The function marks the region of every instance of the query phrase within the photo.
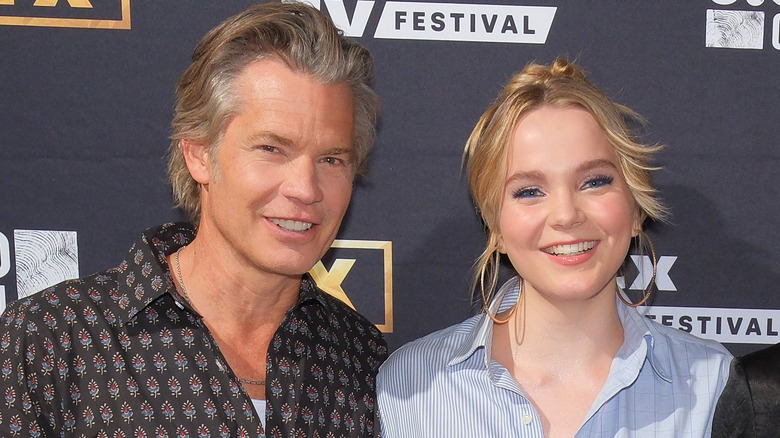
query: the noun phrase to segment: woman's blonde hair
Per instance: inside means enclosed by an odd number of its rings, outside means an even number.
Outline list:
[[[508,165],[511,139],[516,125],[523,116],[544,105],[559,107],[578,106],[590,112],[615,150],[622,175],[626,181],[643,221],[647,218],[662,220],[668,212],[657,196],[657,192],[652,183],[651,172],[658,169],[651,165],[651,157],[663,146],[640,144],[629,127],[629,123],[642,121],[641,117],[629,108],[614,102],[587,80],[585,73],[578,65],[559,57],[551,65],[529,64],[521,72],[514,75],[493,103],[480,118],[466,143],[463,160],[467,167],[468,181],[472,196],[487,230],[487,245],[475,265],[474,291],[480,290],[485,307],[492,299],[497,286],[500,257],[498,250],[499,236],[498,223]]]

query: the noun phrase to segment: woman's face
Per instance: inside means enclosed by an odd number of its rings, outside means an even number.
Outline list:
[[[604,292],[615,294],[616,288],[614,278],[629,249],[631,237],[640,229],[640,217],[628,187],[619,169],[617,155],[598,124],[588,111],[576,106],[558,107],[545,106],[528,113],[517,123],[510,142],[509,163],[499,216],[499,247],[502,253],[506,253],[524,282],[524,292],[537,293],[552,301],[588,300]]]

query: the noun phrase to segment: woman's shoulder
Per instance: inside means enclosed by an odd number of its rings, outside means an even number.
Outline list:
[[[419,372],[426,370],[433,372],[446,366],[456,353],[471,339],[480,316],[476,315],[462,322],[434,332],[405,344],[393,352],[380,368],[380,375],[386,378],[398,374],[404,374],[412,370]]]
[[[729,366],[734,356],[721,344],[714,340],[704,339],[679,329],[664,325],[647,319],[647,325],[653,337],[654,351],[665,355],[674,362],[698,363],[707,362],[709,366],[716,365],[727,375]]]

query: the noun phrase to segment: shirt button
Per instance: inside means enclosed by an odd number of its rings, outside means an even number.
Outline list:
[[[531,415],[525,414],[524,414],[521,419],[523,424],[526,425],[528,425],[532,420],[532,419]]]

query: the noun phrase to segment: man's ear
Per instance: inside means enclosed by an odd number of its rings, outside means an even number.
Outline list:
[[[193,179],[200,184],[205,185],[209,184],[212,180],[213,176],[209,147],[201,143],[186,139],[181,139],[180,145],[186,164]]]

